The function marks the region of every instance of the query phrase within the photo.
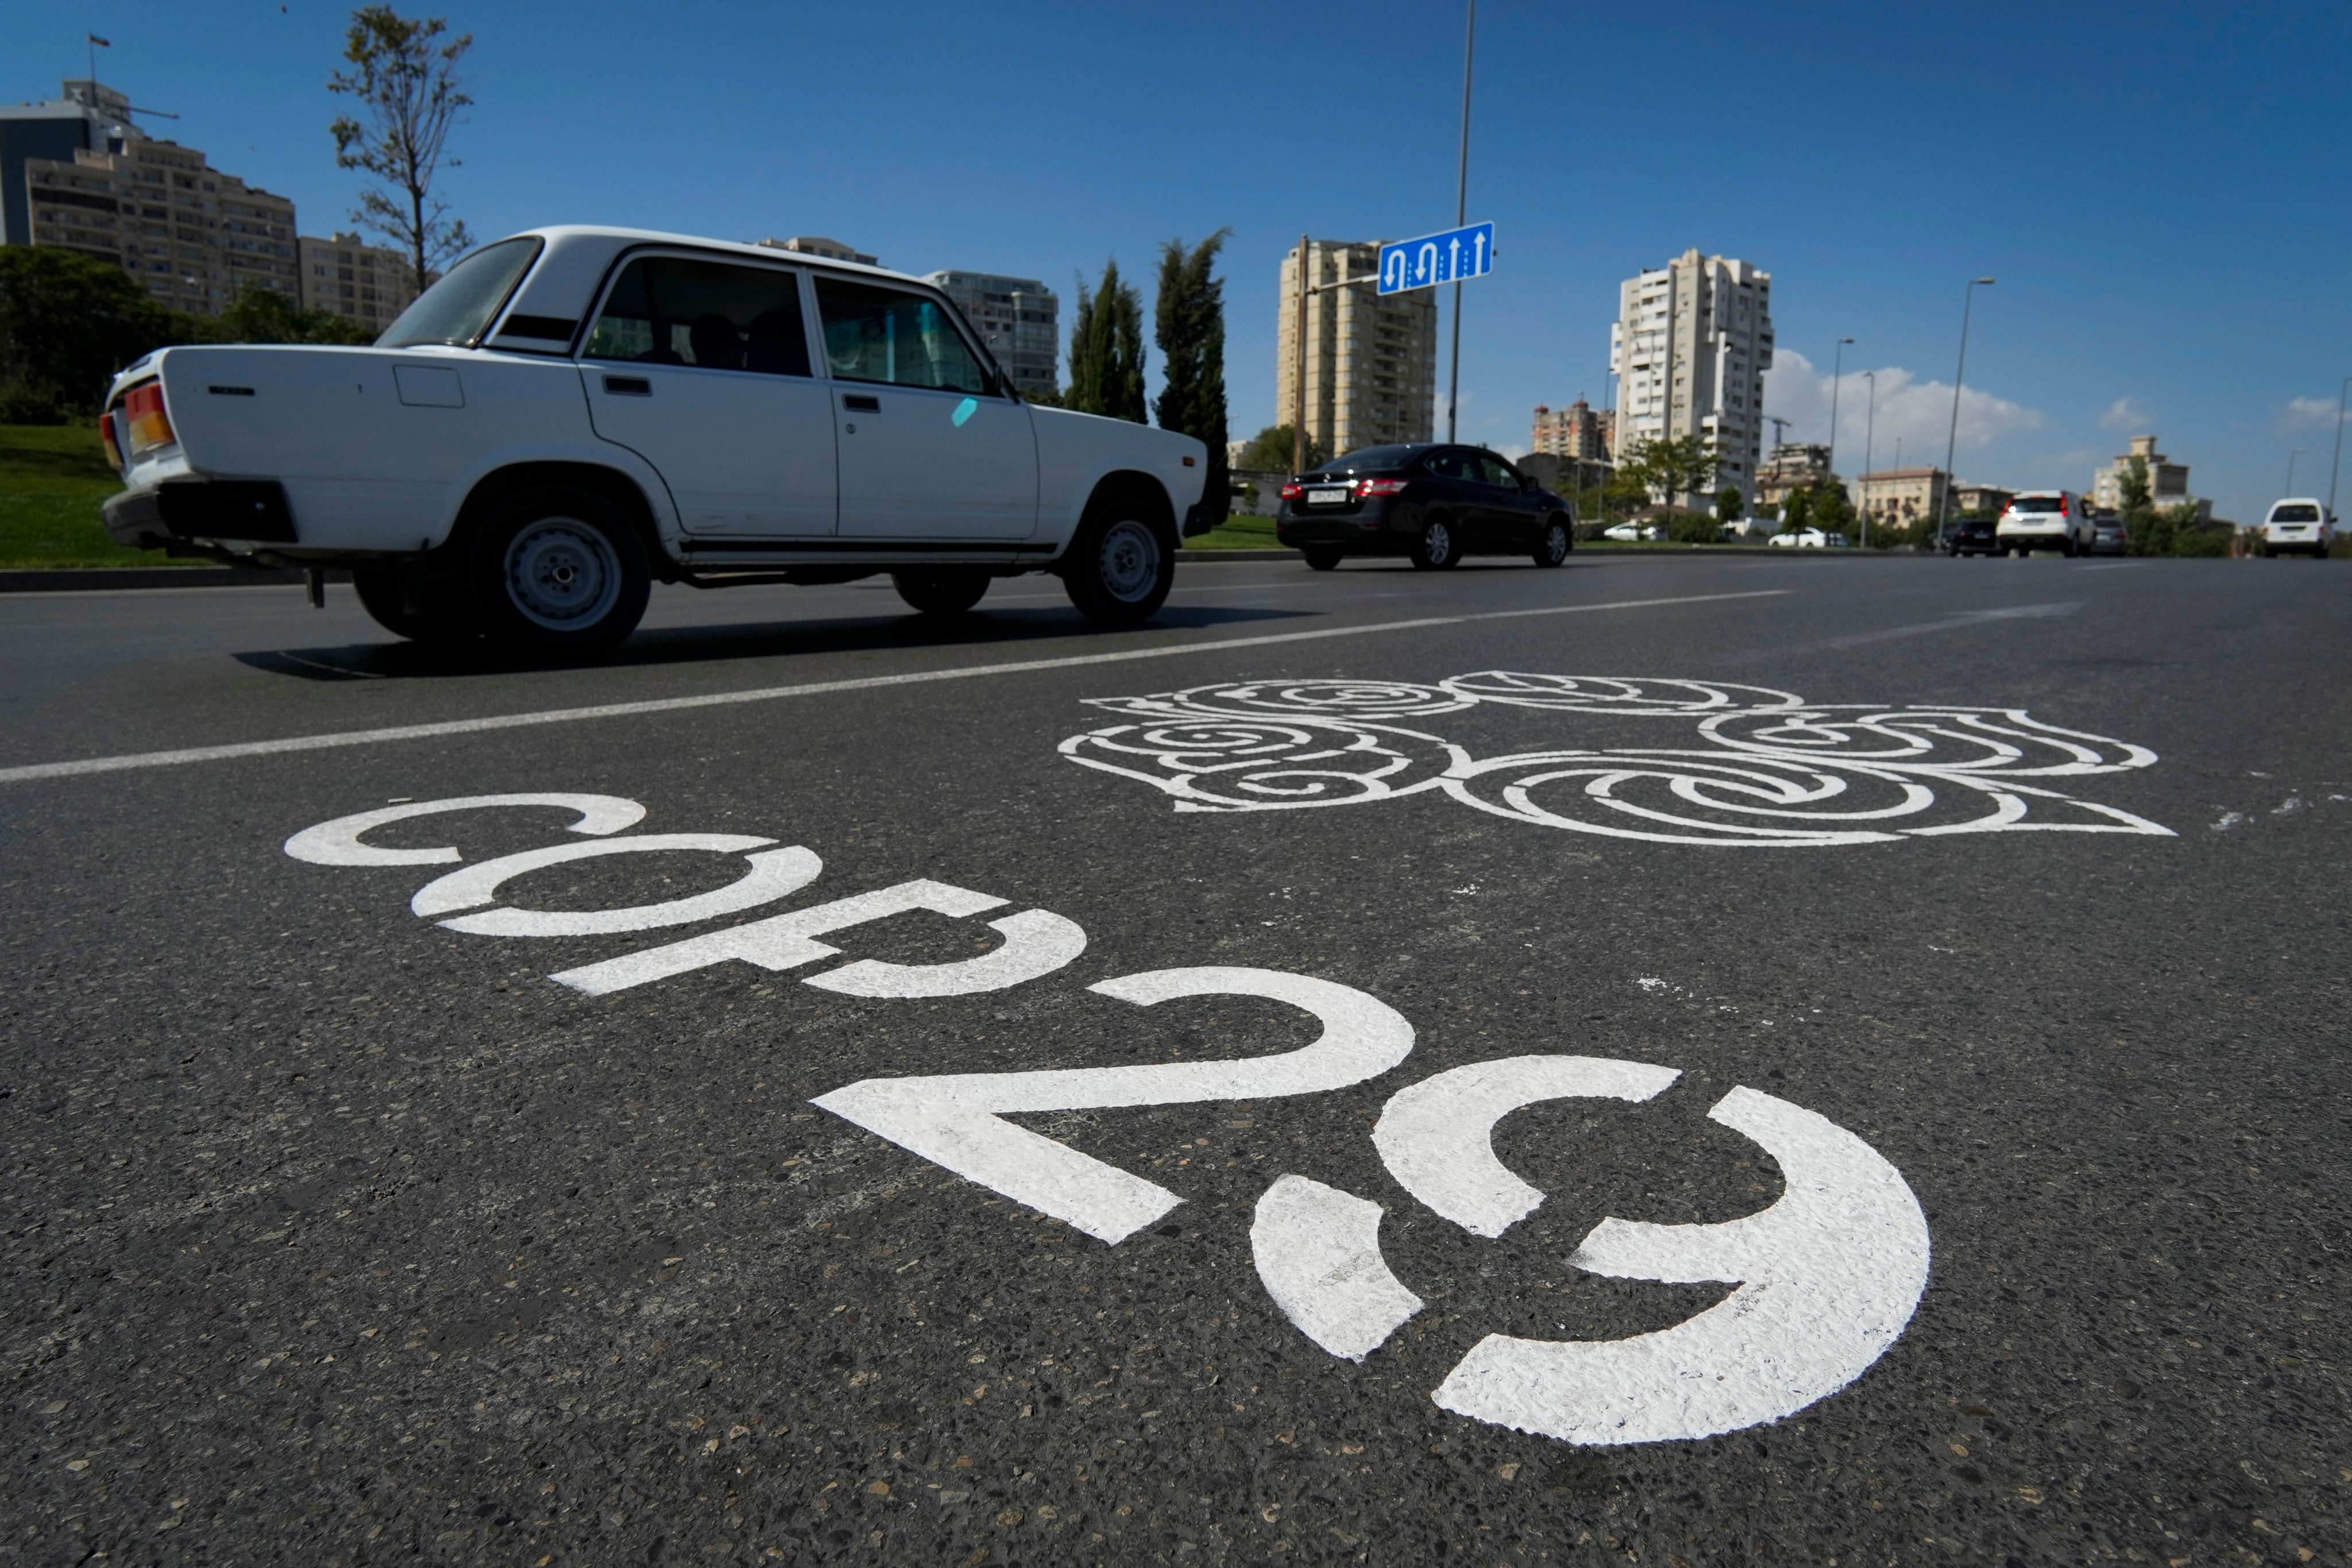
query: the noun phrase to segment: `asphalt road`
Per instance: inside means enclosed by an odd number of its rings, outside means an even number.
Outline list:
[[[919,625],[883,586],[660,593],[644,630],[594,669],[465,669],[377,634],[342,589],[315,613],[289,588],[0,598],[0,1120],[6,1166],[0,1558],[123,1563],[2343,1563],[2352,1558],[2346,886],[2352,843],[2352,577],[2317,563],[1578,557],[1565,570],[1194,565],[1153,627],[1095,631],[1040,577],[1002,584],[963,626]],[[444,812],[288,839],[352,813],[515,793],[609,798]],[[614,848],[645,835],[740,836],[656,853]]]

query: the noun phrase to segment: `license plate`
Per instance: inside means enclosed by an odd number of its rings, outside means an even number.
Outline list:
[[[1308,489],[1307,499],[1310,504],[1318,505],[1346,504],[1350,495],[1349,488],[1343,486]]]

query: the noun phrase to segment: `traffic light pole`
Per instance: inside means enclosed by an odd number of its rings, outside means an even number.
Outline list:
[[[1465,37],[1465,76],[1457,193],[1456,229],[1466,224],[1466,180],[1476,0],[1469,0]],[[1456,440],[1457,427],[1459,356],[1461,334],[1462,283],[1458,278],[1452,285],[1452,343],[1450,355],[1447,435],[1448,443]]]

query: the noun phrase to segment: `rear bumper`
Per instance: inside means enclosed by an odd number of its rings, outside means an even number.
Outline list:
[[[1419,508],[1391,505],[1384,500],[1379,499],[1325,512],[1298,512],[1286,501],[1276,520],[1277,542],[1289,548],[1318,547],[1338,548],[1359,553],[1408,553],[1419,533]]]
[[[160,548],[171,542],[211,542],[290,544],[299,542],[284,488],[278,481],[175,479],[145,489],[126,491],[109,499],[102,507],[106,531],[119,542],[133,548]]]

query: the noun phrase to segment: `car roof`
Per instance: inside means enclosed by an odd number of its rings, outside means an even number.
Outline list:
[[[607,241],[614,251],[649,245],[667,245],[724,251],[770,262],[787,261],[930,287],[919,277],[889,269],[803,251],[682,233],[610,226],[551,225],[525,230],[509,237],[540,237],[552,247]]]

